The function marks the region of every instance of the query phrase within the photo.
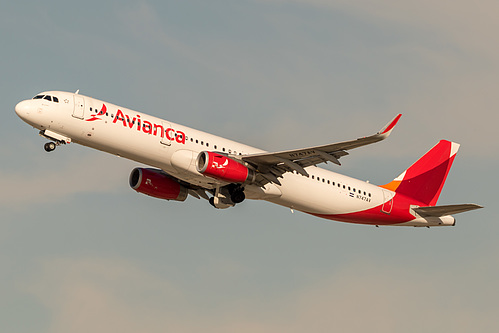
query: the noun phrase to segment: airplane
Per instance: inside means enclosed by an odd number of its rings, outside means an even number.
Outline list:
[[[403,173],[388,184],[379,186],[318,167],[318,164],[330,162],[340,166],[339,158],[348,155],[350,150],[381,141],[389,136],[400,118],[401,113],[375,134],[357,139],[312,147],[274,152],[269,152],[165,120],[80,94],[60,91],[46,91],[15,105],[15,112],[22,120],[38,130],[40,135],[50,141],[43,146],[46,151],[51,152],[58,146],[75,143],[129,159],[150,166],[150,168],[137,167],[132,170],[128,180],[131,188],[140,193],[164,200],[185,201],[188,196],[206,199],[216,209],[225,209],[240,204],[246,199],[264,200],[321,218],[345,222],[378,226],[412,226],[417,227],[454,226],[456,219],[451,215],[484,207],[474,204],[437,205],[438,199],[460,145],[446,140],[441,140]]]

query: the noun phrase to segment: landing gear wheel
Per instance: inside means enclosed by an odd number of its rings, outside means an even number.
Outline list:
[[[231,200],[236,204],[243,202],[245,199],[245,195],[244,191],[235,191],[231,196]]]
[[[52,142],[49,142],[44,145],[44,147],[45,151],[50,152],[54,150],[55,150],[56,146],[56,144]]]
[[[209,203],[214,207],[216,208],[214,202],[214,197],[210,197],[209,199]]]

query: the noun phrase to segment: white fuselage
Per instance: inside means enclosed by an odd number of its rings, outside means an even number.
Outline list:
[[[58,102],[41,99],[26,100],[18,104],[15,111],[22,119],[37,129],[63,137],[62,141],[73,142],[152,166],[158,168],[183,181],[209,189],[215,188],[220,182],[199,173],[195,166],[196,158],[201,151],[219,151],[237,156],[265,152],[262,150],[165,120],[85,96],[66,92],[53,91],[40,94],[57,97]],[[316,215],[328,215],[347,214],[366,210],[382,205],[393,193],[372,184],[317,167],[311,166],[306,168],[310,176],[306,177],[297,173],[287,172],[279,180],[281,185],[269,183],[263,188],[255,185],[245,185],[246,198],[265,200],[297,210]]]

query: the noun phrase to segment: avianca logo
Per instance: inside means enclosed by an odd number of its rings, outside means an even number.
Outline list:
[[[225,168],[228,164],[229,163],[228,159],[225,159],[225,162],[222,164],[215,161],[213,161],[213,163],[212,168],[221,169],[225,169]]]
[[[114,118],[113,123],[122,122],[124,127],[132,129],[134,128],[139,131],[156,136],[160,136],[162,138],[167,137],[165,138],[171,141],[174,140],[178,143],[185,144],[185,134],[181,131],[177,131],[172,128],[165,128],[160,124],[152,123],[146,120],[142,120],[140,115],[136,115],[136,116],[132,118],[118,109],[115,117]]]
[[[104,103],[100,111],[96,114],[95,115],[91,115],[91,118],[85,120],[87,121],[91,121],[100,120],[102,119],[98,117],[103,115],[108,111]]]
[[[177,131],[172,128],[165,128],[160,124],[152,123],[146,120],[142,120],[140,115],[136,115],[136,116],[132,118],[128,115],[123,113],[119,108],[114,116],[113,123],[122,122],[123,126],[130,129],[135,129],[142,132],[156,136],[160,136],[161,138],[165,138],[170,141],[174,140],[178,143],[185,144],[185,133],[181,131]],[[107,108],[104,103],[101,110],[90,118],[85,121],[91,121],[102,120],[100,117],[106,114]]]

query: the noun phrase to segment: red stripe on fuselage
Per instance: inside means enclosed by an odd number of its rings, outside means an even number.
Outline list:
[[[393,208],[389,214],[383,212],[382,210],[383,204],[363,211],[361,211],[343,214],[325,214],[307,213],[318,217],[326,219],[352,223],[374,225],[392,225],[407,222],[415,219],[416,217],[410,213],[410,205],[419,206],[425,206],[423,203],[419,202],[400,194],[396,194],[393,198]]]

